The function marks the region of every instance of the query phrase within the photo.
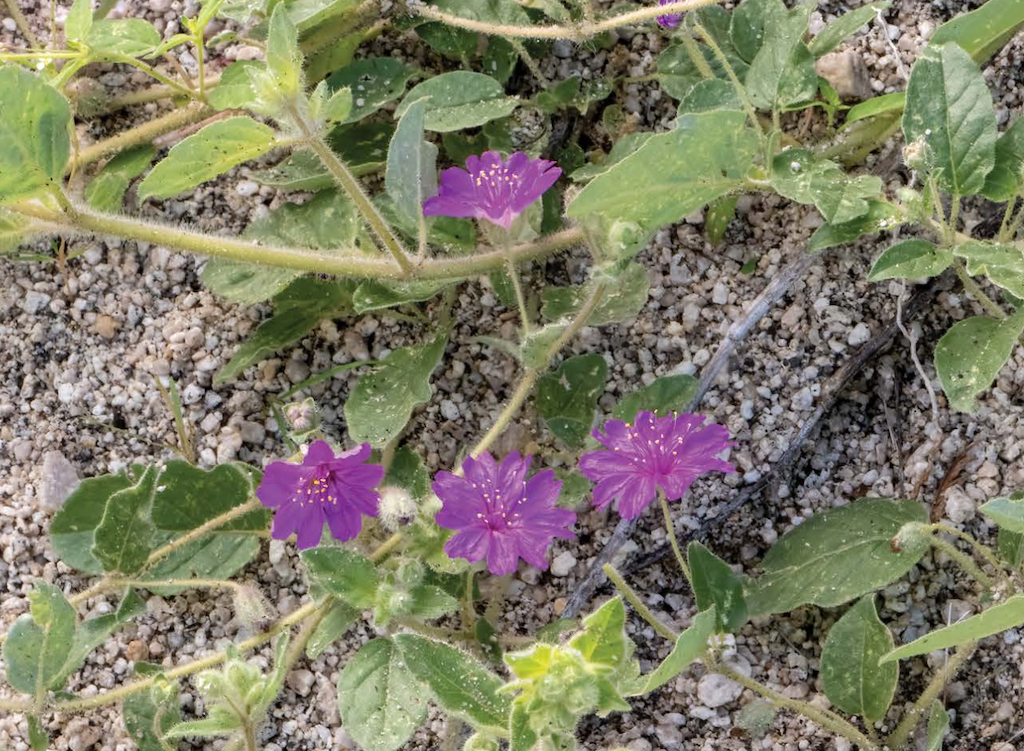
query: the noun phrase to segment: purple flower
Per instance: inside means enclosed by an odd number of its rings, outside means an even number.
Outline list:
[[[571,528],[576,518],[574,512],[557,508],[556,504],[562,484],[549,469],[525,479],[532,457],[522,458],[516,451],[510,454],[499,464],[485,451],[475,458],[467,457],[463,463],[464,478],[443,470],[437,473],[432,488],[444,505],[434,518],[441,527],[457,531],[445,545],[445,552],[452,558],[464,558],[472,562],[486,558],[489,571],[496,575],[510,574],[516,570],[519,558],[538,568],[547,568],[545,554],[555,537],[572,538]]]
[[[600,450],[581,456],[579,467],[584,476],[597,483],[594,488],[594,505],[602,508],[615,499],[618,513],[626,519],[636,518],[653,501],[659,487],[669,500],[678,500],[699,476],[710,471],[735,472],[733,465],[714,457],[731,445],[726,427],[718,425],[702,426],[706,418],[699,415],[683,414],[658,418],[650,411],[638,413],[635,425],[616,420],[605,422],[603,434],[596,429],[592,434],[608,450]]]
[[[674,29],[680,25],[682,18],[682,14],[673,13],[657,16],[656,19],[657,23],[662,27],[668,29]],[[678,0],[659,0],[659,5],[663,6],[671,3],[678,2]]]
[[[487,220],[508,230],[513,220],[555,183],[562,172],[552,161],[529,158],[524,152],[516,152],[505,162],[497,152],[489,151],[480,156],[468,156],[465,170],[454,166],[441,172],[438,195],[425,200],[423,210],[424,216],[470,217]]]
[[[371,447],[367,443],[336,456],[327,441],[317,440],[311,444],[301,464],[274,461],[266,469],[256,495],[264,506],[276,509],[271,536],[275,539],[286,539],[295,531],[299,550],[319,545],[325,521],[336,539],[343,542],[357,537],[362,525],[361,515],[376,516],[379,496],[375,489],[383,477],[384,469],[379,465],[364,464],[371,454]]]

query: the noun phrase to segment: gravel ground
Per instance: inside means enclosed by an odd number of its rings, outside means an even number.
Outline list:
[[[203,465],[234,459],[260,464],[284,451],[266,400],[332,364],[377,357],[420,336],[420,331],[383,314],[330,324],[226,386],[212,389],[212,375],[267,312],[267,307],[230,307],[202,288],[196,258],[143,244],[72,239],[70,248],[83,256],[70,264],[66,281],[49,264],[0,262],[0,585],[3,628],[28,608],[26,593],[37,576],[76,592],[86,585],[53,557],[45,532],[71,478],[92,476],[167,455],[175,433],[153,378],[171,375],[180,385]],[[857,378],[825,420],[777,498],[764,498],[739,511],[708,543],[717,553],[751,571],[776,537],[814,512],[866,495],[914,497],[943,506],[947,520],[989,539],[994,532],[975,512],[989,498],[1024,487],[1024,352],[1019,348],[975,415],[954,415],[944,407],[935,421],[920,377],[910,364],[908,343],[901,339]],[[853,350],[894,318],[899,286],[864,282],[871,261],[891,237],[829,251],[751,333],[703,403],[702,410],[731,430],[738,474],[699,482],[676,512],[679,526],[694,529],[738,489],[769,472],[816,403],[821,384]],[[773,197],[743,199],[722,247],[706,245],[699,215],[660,233],[639,258],[649,270],[652,294],[633,324],[584,330],[570,349],[603,354],[610,366],[603,406],[661,374],[695,372],[711,358],[723,332],[779,268],[799,254],[819,220],[813,212]],[[736,713],[753,695],[694,668],[626,713],[584,723],[582,741],[585,749],[848,749],[802,719],[782,714],[763,738],[754,741],[735,727]],[[511,364],[503,354],[472,341],[473,335],[515,336],[516,315],[501,308],[485,285],[464,285],[456,306],[458,325],[434,382],[434,398],[416,416],[407,436],[433,469],[446,467],[492,418],[509,391]],[[126,678],[135,658],[178,664],[222,647],[243,633],[227,599],[200,593],[149,599],[148,613],[97,651],[71,685],[86,694],[111,688]],[[986,642],[945,696],[955,718],[947,748],[1012,751],[1022,730],[1024,648],[1014,630]],[[735,636],[735,666],[791,696],[827,706],[817,671],[823,637],[840,612],[805,607],[788,616],[754,620]],[[334,686],[348,656],[374,634],[363,624],[314,662],[294,670],[264,732],[267,751],[355,747],[338,718]],[[556,544],[552,572],[523,569],[513,581],[503,626],[524,634],[555,618],[616,522],[604,512],[582,512],[577,542]],[[906,69],[935,26],[974,3],[903,1],[848,48],[863,60],[873,92],[902,89],[900,64]],[[935,555],[882,594],[882,616],[903,642],[969,610],[969,586],[948,562]],[[255,187],[242,167],[185,199],[145,204],[140,213],[232,235],[283,200],[273,189]],[[615,47],[597,52],[558,43],[541,63],[548,78],[649,73],[664,40],[653,34],[622,32]],[[283,614],[297,606],[306,592],[292,547],[272,542],[245,574]],[[130,749],[118,711],[111,710],[49,718],[56,749]],[[677,570],[667,561],[633,577],[655,612],[682,629],[695,608]],[[653,84],[629,84],[617,96],[640,130],[670,128],[675,104]],[[1004,122],[1020,105],[1024,48],[1019,37],[987,69]],[[946,327],[978,310],[960,292],[943,294],[915,326],[929,378],[931,348]],[[345,437],[341,408],[356,376],[348,371],[312,389],[334,438]],[[149,17],[169,36],[194,2],[121,2],[114,13]],[[582,279],[584,255],[570,252],[533,266],[533,281]],[[529,408],[502,437],[500,451],[550,443]],[[635,617],[628,626],[646,670],[670,648]],[[157,110],[149,105],[78,129],[83,145]],[[375,41],[373,52],[437,64],[410,35]],[[922,658],[905,663],[898,703],[913,700],[936,663]],[[894,147],[871,158],[867,166],[897,187],[908,179]],[[625,552],[649,550],[665,540],[656,518],[650,513]],[[25,750],[23,717],[0,717],[0,748]],[[434,714],[409,748],[435,748],[444,722]],[[133,87],[140,79],[118,67],[97,71],[107,88]],[[99,597],[82,609],[83,617],[108,612],[113,602]],[[965,459],[958,481],[937,498],[944,475]],[[849,9],[844,3],[826,2],[812,24]],[[21,4],[42,33],[49,15]],[[200,709],[187,682],[182,691],[185,711]],[[18,43],[6,18],[0,41]],[[584,124],[585,136],[600,146],[601,132]],[[983,222],[989,215],[967,211],[967,222]]]

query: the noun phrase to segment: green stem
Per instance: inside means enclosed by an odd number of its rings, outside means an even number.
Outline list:
[[[689,29],[684,24],[679,27],[676,35],[681,39],[684,48],[688,56],[703,80],[712,80],[716,77],[707,60],[697,45]],[[700,35],[704,38],[704,33]]]
[[[667,640],[674,642],[678,639],[678,634],[668,626],[660,621],[640,599],[638,595],[615,568],[610,564],[605,564],[602,569],[606,576],[640,616],[652,626],[657,633]]]
[[[659,489],[658,494],[661,507],[667,535],[676,560],[692,589],[692,575],[686,559],[679,546],[671,513],[667,498],[664,493]]]
[[[995,583],[968,555],[960,551],[957,547],[938,536],[932,535],[929,540],[931,545],[945,553],[957,563],[963,570],[980,584],[984,589],[989,590],[994,589]]]
[[[531,332],[531,328],[526,300],[518,270],[513,261],[509,258],[506,262],[506,270],[513,286],[520,314],[522,328],[524,336],[528,336]]]
[[[521,59],[542,88],[546,88],[549,82],[537,62],[519,39],[511,38],[506,40],[518,54]]]
[[[256,728],[253,723],[246,721],[244,724],[244,734],[246,751],[258,751],[258,745],[256,737]]]
[[[718,673],[780,706],[800,714],[827,730],[846,738],[867,751],[881,751],[880,747],[850,723],[832,712],[819,708],[808,702],[789,698],[738,672],[720,663],[709,661],[708,670]]]
[[[467,571],[465,585],[465,589],[462,604],[462,608],[464,624],[464,631],[468,634],[473,634],[476,625],[477,615],[475,611],[473,595],[475,572],[471,566]]]
[[[403,539],[402,533],[395,533],[373,550],[369,556],[369,560],[373,562],[377,562],[385,557],[399,545]]]
[[[220,588],[238,591],[242,589],[242,585],[229,580],[203,579],[193,579],[189,578],[160,580],[153,580],[122,578],[112,579],[111,583],[119,587],[124,586],[130,586],[145,589],[150,589],[164,587],[176,587],[206,589],[213,589]]]
[[[886,740],[886,748],[896,751],[902,751],[908,744],[909,739],[920,720],[926,713],[932,704],[964,664],[973,654],[977,646],[977,642],[971,642],[960,647],[946,662],[942,669],[935,674],[912,708],[901,721],[893,732]]]
[[[137,59],[127,55],[113,54],[106,54],[104,59],[128,65],[144,72],[156,80],[174,90],[179,94],[190,98],[194,98],[194,92],[187,87],[180,84],[151,66]]]
[[[747,94],[746,88],[740,80],[721,48],[713,37],[700,23],[695,23],[694,28],[711,50],[722,66],[727,76],[734,87],[748,117],[752,124],[757,130],[762,140],[765,136],[756,110]]]
[[[135,146],[148,143],[167,133],[200,121],[215,113],[212,108],[201,105],[194,105],[173,110],[167,114],[147,122],[142,125],[125,131],[115,136],[98,142],[80,151],[76,159],[69,163],[66,172],[77,169],[106,157]]]
[[[36,48],[41,46],[38,38],[33,31],[29,22],[19,6],[17,0],[5,0],[9,13],[22,34],[28,42],[30,47]]]
[[[958,529],[940,523],[936,523],[931,525],[932,530],[946,533],[954,536],[968,543],[976,553],[986,561],[1000,576],[1005,578],[1004,568],[1004,564],[992,550],[981,543],[971,535]]]
[[[954,263],[954,268],[966,292],[977,300],[980,305],[985,309],[987,313],[998,319],[1004,319],[1006,315],[998,304],[993,301],[980,287],[967,272],[962,262],[958,259]]]
[[[1011,235],[1009,235],[1009,231],[1018,199],[1018,195],[1015,194],[1007,201],[997,238],[999,242],[1007,242],[1013,239]]]
[[[310,148],[339,185],[353,202],[384,246],[391,254],[401,270],[407,274],[412,271],[413,265],[406,253],[399,239],[347,166],[330,147],[319,133],[315,133],[301,115],[295,112],[293,117],[303,135],[307,140]]]
[[[23,53],[0,53],[0,61],[42,60],[56,60],[79,59],[83,57],[83,53],[72,51],[52,51],[40,50],[38,51]]]

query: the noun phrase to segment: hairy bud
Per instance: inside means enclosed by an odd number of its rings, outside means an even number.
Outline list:
[[[388,530],[394,532],[410,523],[417,517],[417,506],[409,492],[402,488],[394,486],[386,486],[380,490],[380,499],[378,510],[380,523]]]

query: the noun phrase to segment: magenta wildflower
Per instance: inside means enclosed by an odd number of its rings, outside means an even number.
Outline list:
[[[660,487],[668,500],[678,500],[699,476],[709,471],[735,472],[734,466],[716,456],[731,445],[726,427],[718,425],[702,426],[706,418],[699,415],[683,414],[658,418],[652,412],[644,411],[638,414],[634,425],[616,420],[605,422],[603,434],[596,429],[592,434],[608,450],[600,450],[581,456],[579,467],[584,476],[597,483],[594,488],[594,506],[603,507],[616,500],[616,510],[626,519],[636,518],[653,501]]]
[[[658,15],[656,18],[657,23],[662,27],[668,29],[674,29],[680,25],[682,18],[682,14],[676,13]],[[659,5],[663,6],[677,1],[679,0],[659,0]]]
[[[562,484],[549,469],[526,479],[532,456],[522,458],[516,451],[510,454],[499,464],[485,451],[475,458],[467,457],[463,463],[464,478],[443,470],[437,473],[432,488],[444,505],[434,518],[441,527],[457,531],[445,545],[445,551],[451,558],[464,558],[472,562],[486,558],[489,571],[497,576],[515,572],[520,558],[538,568],[547,568],[545,553],[555,538],[573,538],[571,528],[576,518],[574,512],[557,508],[556,504]]]
[[[376,516],[379,496],[375,489],[385,472],[381,466],[363,463],[370,457],[371,447],[366,443],[336,456],[327,441],[317,440],[310,445],[301,464],[277,461],[266,468],[256,495],[264,506],[276,509],[271,534],[274,539],[286,539],[295,531],[299,550],[319,545],[325,520],[333,537],[343,542],[358,536],[362,525],[362,515]]]
[[[438,194],[424,201],[423,216],[469,217],[487,220],[508,230],[513,220],[557,181],[563,171],[554,162],[541,159],[532,159],[522,152],[513,153],[506,163],[497,152],[489,151],[481,155],[468,157],[465,168],[451,167],[441,172]]]

